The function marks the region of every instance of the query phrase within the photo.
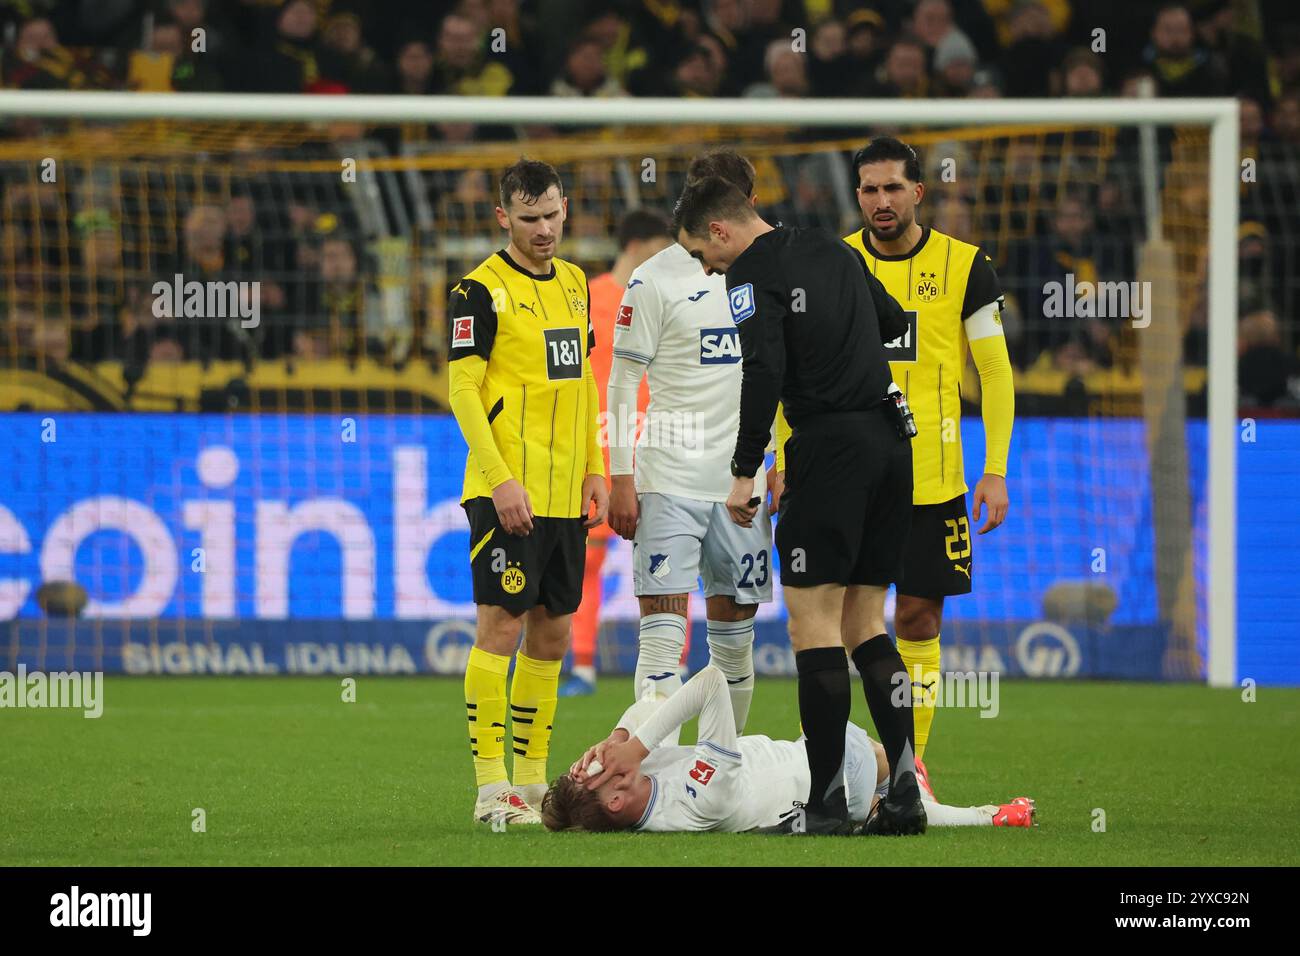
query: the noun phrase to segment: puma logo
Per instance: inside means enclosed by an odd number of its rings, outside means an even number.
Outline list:
[[[536,316],[536,312],[532,306],[522,303],[520,303],[518,307],[521,309],[525,309]]]
[[[453,287],[452,292],[457,292],[461,294],[464,298],[468,299],[468,290],[462,287],[462,284],[459,282]]]
[[[953,565],[954,570],[961,572],[967,577],[968,581],[970,581],[970,572],[969,561],[966,568],[962,568],[959,564],[955,563]]]

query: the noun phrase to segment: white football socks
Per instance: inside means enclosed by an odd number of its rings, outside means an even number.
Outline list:
[[[754,634],[754,619],[734,622],[707,621],[707,637],[710,654],[710,663],[716,666],[726,676],[737,734],[743,733],[752,700],[754,688],[753,648]]]
[[[640,621],[638,639],[639,648],[634,681],[634,697],[639,700],[649,696],[671,697],[683,685],[678,669],[686,638],[686,619],[673,613],[660,613],[643,616]],[[664,739],[664,746],[677,746],[679,738],[679,729]]]

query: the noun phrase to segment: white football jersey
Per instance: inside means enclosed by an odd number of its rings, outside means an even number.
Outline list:
[[[640,770],[652,779],[652,794],[637,830],[655,832],[707,831],[740,832],[759,827],[775,825],[799,803],[807,803],[811,782],[806,749],[803,741],[780,741],[759,735],[747,735],[737,739],[738,753],[703,740],[695,747],[660,747],[646,757]]]
[[[805,746],[802,741],[780,741],[759,735],[738,736],[725,675],[710,663],[667,700],[644,700],[630,706],[617,725],[640,739],[650,751],[641,763],[641,772],[651,779],[651,794],[643,814],[633,829],[658,832],[707,831],[737,832],[775,824],[798,803],[807,803],[811,781]],[[688,719],[699,716],[697,746],[659,746],[659,742]]]
[[[633,272],[616,318],[613,355],[647,365],[650,401],[635,453],[635,486],[638,493],[653,492],[715,502],[726,501],[732,485],[730,466],[738,431],[742,367],[740,339],[728,305],[725,277],[709,274],[676,242],[643,263]],[[767,488],[762,467],[755,477],[754,495],[763,496]]]

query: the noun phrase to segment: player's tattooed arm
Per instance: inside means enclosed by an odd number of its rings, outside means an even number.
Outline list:
[[[642,596],[640,599],[642,615],[664,613],[670,613],[685,617],[687,613],[689,596],[685,594],[676,594],[674,595],[660,595]]]

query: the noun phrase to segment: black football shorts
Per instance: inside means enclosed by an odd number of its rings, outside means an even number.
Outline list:
[[[556,615],[573,613],[580,605],[585,564],[587,531],[582,518],[533,517],[533,531],[524,537],[507,534],[500,523],[491,497],[476,497],[463,502],[470,527],[473,603],[502,607],[518,615],[540,604]]]
[[[783,587],[807,587],[825,584],[886,586],[898,579],[912,514],[912,454],[909,440],[901,438],[883,405],[870,411],[823,414],[796,427],[786,446],[785,484],[775,536]]]
[[[946,502],[913,506],[910,533],[904,554],[902,575],[897,586],[898,594],[933,599],[968,593],[972,591],[972,542],[966,498],[963,494]]]

